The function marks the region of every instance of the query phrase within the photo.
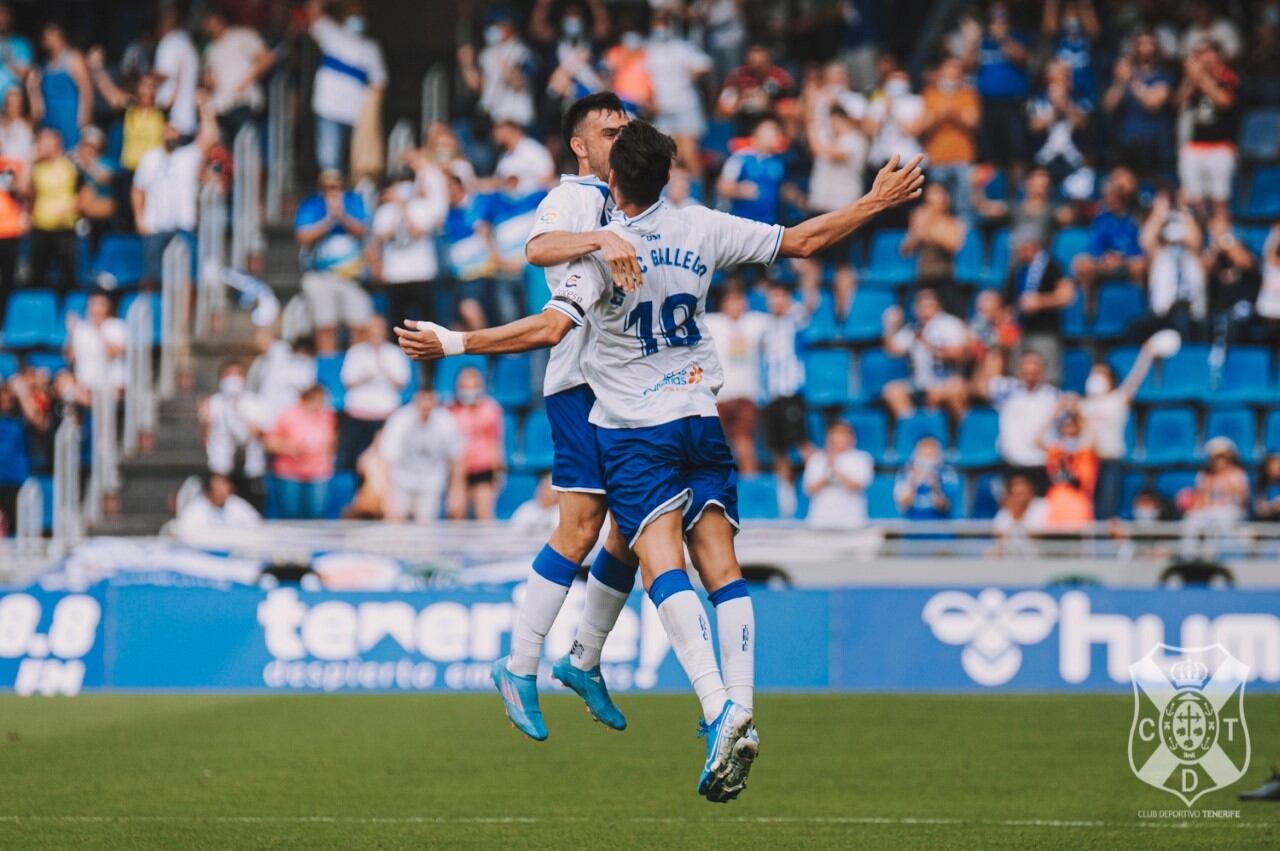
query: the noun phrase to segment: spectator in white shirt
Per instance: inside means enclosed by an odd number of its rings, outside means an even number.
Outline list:
[[[160,281],[164,250],[175,237],[185,239],[194,251],[194,233],[197,217],[200,172],[208,152],[218,142],[219,132],[213,111],[207,102],[201,104],[201,125],[195,140],[187,144],[182,144],[183,130],[171,119],[166,126],[163,146],[149,150],[140,160],[131,186],[131,200],[137,229],[144,239],[144,283],[154,285]]]
[[[998,412],[998,432],[997,447],[1003,460],[1013,473],[1027,475],[1035,485],[1039,494],[1048,488],[1044,451],[1036,441],[1057,410],[1058,389],[1044,382],[1045,359],[1036,351],[1026,351],[1019,358],[1015,376],[1009,377],[1000,374],[1002,358],[998,352],[990,352],[978,373],[975,390],[976,394],[989,399]]]
[[[388,341],[387,322],[380,316],[374,315],[363,328],[361,341],[350,347],[343,362],[340,376],[345,389],[345,401],[338,446],[337,468],[354,469],[357,458],[370,444],[389,416],[401,406],[401,392],[410,380],[411,362],[398,346]]]
[[[712,59],[677,32],[678,23],[669,10],[658,10],[654,15],[645,52],[645,62],[652,84],[655,109],[654,125],[675,139],[677,146],[677,162],[696,175],[702,175],[698,142],[707,129],[698,83],[712,71]]]
[[[866,525],[868,518],[866,492],[874,477],[874,462],[869,454],[855,448],[855,435],[852,426],[842,420],[837,420],[827,428],[825,448],[812,452],[806,463],[803,480],[803,487],[810,500],[807,523],[818,528],[858,528]]]
[[[368,97],[377,95],[386,87],[387,73],[382,53],[377,43],[364,35],[365,22],[357,7],[350,7],[341,24],[325,14],[321,0],[311,0],[307,8],[310,21],[309,33],[320,48],[321,56],[314,80],[311,106],[316,118],[316,159],[319,170],[347,171],[352,132]]]
[[[943,407],[957,423],[967,412],[969,389],[962,372],[972,351],[968,329],[961,319],[944,312],[936,292],[930,289],[920,289],[913,298],[915,324],[904,324],[902,310],[895,306],[886,310],[883,319],[885,351],[892,356],[910,356],[913,378],[888,382],[883,389],[883,398],[897,420],[914,415],[917,403],[922,402],[929,407]]]
[[[113,393],[122,392],[127,376],[125,356],[128,340],[128,329],[124,321],[111,315],[111,303],[107,296],[101,293],[90,296],[86,308],[86,318],[80,319],[73,314],[68,315],[69,331],[67,342],[67,354],[74,371],[75,380],[81,389],[89,393],[101,387]]]
[[[762,414],[765,444],[774,459],[774,470],[777,481],[780,517],[787,518],[794,516],[796,505],[791,450],[798,450],[803,458],[813,449],[808,437],[806,418],[806,405],[802,392],[805,381],[804,363],[799,354],[799,336],[808,323],[812,308],[812,302],[797,303],[785,284],[774,281],[769,284],[767,325],[762,338],[763,380],[762,398],[765,405]]]
[[[518,531],[530,534],[550,534],[558,524],[559,516],[557,492],[552,488],[550,475],[544,475],[540,480],[533,498],[521,504],[512,515],[511,526]]]
[[[872,138],[869,159],[871,165],[879,168],[895,154],[906,159],[923,152],[918,139],[924,120],[924,105],[921,96],[911,91],[910,77],[904,69],[891,65],[880,88],[872,94],[868,108],[868,131]]]
[[[157,93],[157,104],[167,111],[169,122],[178,129],[180,136],[189,136],[196,132],[198,116],[196,98],[199,73],[199,57],[190,37],[180,24],[180,12],[176,5],[164,4],[161,8],[157,25],[158,37],[155,52],[154,72],[161,80]]]
[[[741,289],[731,288],[724,294],[719,306],[720,310],[705,317],[723,368],[724,382],[717,396],[717,408],[726,436],[734,450],[740,471],[745,474],[756,473],[758,466],[755,449],[756,426],[758,415],[758,401],[761,395],[761,345],[768,326],[768,317],[761,312],[749,310],[747,298]]]
[[[435,319],[430,308],[431,287],[440,272],[435,240],[448,212],[447,188],[442,174],[433,164],[423,168],[440,177],[440,181],[432,181],[431,196],[418,195],[412,173],[401,175],[383,187],[381,202],[374,214],[367,251],[375,280],[384,285],[389,301],[389,322],[394,327],[402,326],[406,319]]]
[[[496,124],[493,130],[493,139],[504,152],[499,159],[495,171],[495,176],[511,194],[523,195],[552,184],[555,180],[555,163],[545,146],[524,134],[520,126],[513,122],[507,121]]]
[[[224,475],[211,473],[204,480],[202,493],[183,507],[169,529],[180,540],[192,546],[210,545],[220,548],[227,546],[227,531],[253,527],[262,523],[261,515],[249,502],[236,495],[231,479]]]
[[[215,474],[231,477],[240,492],[246,494],[255,508],[261,509],[265,492],[263,483],[266,470],[266,457],[261,438],[264,428],[268,427],[266,407],[255,393],[246,390],[246,370],[239,361],[226,363],[222,368],[217,392],[204,400],[199,409],[199,418],[209,471]]]
[[[250,27],[230,26],[224,12],[212,6],[204,15],[203,30],[210,40],[204,52],[204,72],[207,86],[211,89],[211,103],[217,115],[224,142],[230,146],[241,127],[255,122],[265,103],[261,79],[272,66],[272,56],[261,36]]]
[[[534,105],[531,83],[533,67],[533,55],[527,46],[519,39],[509,11],[494,8],[489,14],[484,36],[486,46],[477,55],[474,46],[467,44],[459,48],[457,56],[463,82],[470,91],[479,95],[479,105],[494,123],[511,122],[523,127],[531,125],[534,119]]]
[[[251,365],[248,376],[250,390],[256,395],[263,405],[263,429],[269,429],[278,415],[295,404],[303,392],[317,383],[317,367],[314,355],[314,344],[310,337],[297,337],[291,342],[277,340],[269,344],[265,352],[257,357]]]
[[[447,491],[453,501],[461,499],[466,487],[462,459],[464,440],[457,423],[448,410],[439,406],[432,389],[419,390],[412,401],[395,412],[388,420],[378,444],[390,471],[390,489],[385,502],[385,513],[388,520],[399,521],[410,519],[422,524],[434,523],[440,516]]]
[[[1125,434],[1133,399],[1149,371],[1156,355],[1149,340],[1142,348],[1137,359],[1122,382],[1118,382],[1116,373],[1107,362],[1101,361],[1094,364],[1085,382],[1085,398],[1080,401],[1080,410],[1093,437],[1099,466],[1094,495],[1095,517],[1099,520],[1108,520],[1117,516],[1121,508],[1123,476],[1127,451]]]

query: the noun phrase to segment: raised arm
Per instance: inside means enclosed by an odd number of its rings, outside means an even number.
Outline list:
[[[921,196],[925,176],[919,165],[924,157],[918,154],[899,170],[900,157],[896,153],[879,172],[871,189],[868,193],[847,207],[809,219],[784,231],[778,253],[780,257],[810,257],[843,240],[879,214]]]
[[[521,352],[554,346],[574,327],[573,321],[559,310],[545,309],[539,314],[525,317],[504,325],[472,332],[455,332],[430,322],[417,322],[417,330],[398,327],[394,329],[401,349],[413,360],[433,360],[459,354],[499,354]]]

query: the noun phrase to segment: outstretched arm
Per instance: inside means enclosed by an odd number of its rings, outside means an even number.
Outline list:
[[[539,314],[525,317],[504,325],[472,332],[455,332],[430,322],[407,323],[416,325],[416,330],[398,327],[394,329],[401,349],[413,360],[433,360],[457,354],[499,354],[521,352],[554,346],[574,327],[574,323],[565,313],[552,309],[545,309]]]
[[[923,190],[924,176],[920,166],[923,156],[918,154],[899,170],[900,157],[896,153],[879,172],[871,189],[866,195],[847,207],[809,219],[784,231],[778,253],[780,257],[811,257],[846,238],[879,214],[921,196]]]

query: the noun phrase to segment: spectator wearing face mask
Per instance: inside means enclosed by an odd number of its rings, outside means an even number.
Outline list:
[[[329,484],[333,475],[337,433],[336,415],[328,403],[326,391],[318,384],[304,391],[297,403],[284,411],[264,437],[264,445],[273,455],[273,473],[277,481],[277,494],[282,519],[322,519],[326,512]]]
[[[291,341],[275,340],[267,344],[266,350],[253,361],[248,372],[248,386],[264,407],[263,427],[269,428],[279,414],[295,403],[302,393],[317,382],[317,369],[314,353],[314,343],[310,337],[300,336]]]
[[[345,390],[339,437],[337,462],[338,469],[354,469],[357,458],[367,448],[390,415],[400,407],[402,391],[409,381],[412,364],[398,346],[388,341],[387,323],[380,315],[374,315],[363,328],[360,341],[350,347],[343,361],[340,377]]]
[[[1029,43],[1025,36],[1013,28],[1006,3],[996,2],[989,7],[987,24],[969,59],[970,65],[976,68],[977,88],[982,100],[982,112],[980,128],[980,147],[984,160],[1006,169],[1016,169],[1026,158],[1026,135],[1025,104],[1030,84],[1028,71]]]
[[[387,73],[381,50],[376,42],[364,35],[365,21],[357,8],[351,9],[341,23],[324,13],[322,0],[310,0],[306,8],[309,22],[308,32],[319,48],[321,55],[313,83],[311,107],[316,119],[316,160],[318,169],[345,172],[349,164],[352,132],[367,98],[379,96],[387,81]]]
[[[967,221],[972,215],[971,169],[977,155],[976,135],[981,116],[981,104],[976,90],[965,81],[962,61],[956,58],[949,58],[940,63],[933,83],[922,93],[923,114],[919,128],[927,159],[930,181],[943,186],[950,193],[957,216]]]
[[[546,89],[558,101],[551,105],[556,122],[570,103],[588,94],[606,89],[606,85],[599,59],[601,45],[608,40],[611,28],[608,9],[603,0],[588,0],[584,3],[573,2],[563,8],[558,28],[554,26],[551,13],[555,4],[554,0],[536,0],[528,28],[531,38],[543,45],[546,64],[550,71]]]
[[[1046,524],[1052,528],[1080,528],[1094,521],[1094,496],[1098,472],[1098,460],[1094,445],[1094,436],[1080,412],[1079,399],[1073,394],[1065,394],[1059,398],[1056,414],[1038,436],[1038,443],[1045,453],[1047,477],[1050,483],[1045,499],[1047,507]]]
[[[1001,375],[1003,360],[997,353],[990,353],[975,377],[974,394],[989,400],[998,412],[997,448],[1010,474],[1026,476],[1042,491],[1047,490],[1048,483],[1045,468],[1045,452],[1036,440],[1052,419],[1057,408],[1059,390],[1045,381],[1045,359],[1036,351],[1026,351],[1020,355],[1014,376]]]
[[[870,95],[867,116],[867,132],[872,137],[868,163],[875,168],[881,167],[897,154],[903,161],[923,152],[919,139],[923,127],[924,102],[921,96],[912,92],[910,76],[897,62],[895,58],[886,55],[882,58],[883,78],[881,86]]]
[[[485,46],[477,54],[474,47],[468,44],[459,48],[457,56],[463,82],[469,91],[479,96],[479,106],[493,122],[511,122],[521,127],[532,125],[535,115],[531,81],[534,68],[534,55],[520,39],[509,11],[497,7],[488,13],[484,34]]]
[[[952,508],[949,493],[956,492],[959,486],[959,479],[953,467],[942,462],[942,448],[937,438],[925,436],[918,441],[910,457],[897,473],[894,486],[894,499],[900,514],[907,520],[945,520],[951,516]]]
[[[370,239],[366,247],[374,279],[383,285],[388,297],[388,318],[392,327],[401,327],[406,319],[422,320],[435,317],[431,291],[439,274],[436,238],[445,221],[448,211],[447,190],[444,177],[434,165],[428,165],[439,177],[428,196],[418,194],[411,173],[385,183],[381,196],[381,201],[373,216]]]
[[[712,59],[677,32],[678,22],[669,12],[659,11],[654,16],[645,53],[645,62],[653,88],[655,126],[675,139],[677,146],[677,161],[688,171],[700,176],[702,167],[699,151],[699,139],[705,134],[707,127],[703,112],[699,82],[711,72]]]
[[[454,400],[448,407],[463,437],[462,461],[465,474],[465,489],[460,498],[449,500],[449,516],[455,519],[465,519],[469,508],[474,520],[493,520],[497,494],[501,487],[501,478],[505,472],[504,423],[502,408],[494,399],[486,394],[484,378],[475,368],[465,368],[458,373],[455,386]]]
[[[302,274],[301,287],[311,312],[317,352],[324,355],[337,352],[337,330],[340,323],[354,330],[364,325],[372,314],[372,299],[360,286],[357,280],[364,270],[364,254],[361,243],[367,231],[368,221],[363,199],[358,193],[346,189],[339,171],[327,170],[320,174],[318,192],[301,202],[294,218],[295,237],[303,249],[303,257],[307,270]]]
[[[1098,520],[1109,520],[1118,515],[1121,505],[1122,487],[1127,449],[1125,436],[1134,397],[1148,374],[1155,357],[1153,346],[1149,342],[1144,345],[1129,372],[1121,383],[1111,366],[1102,360],[1094,364],[1085,382],[1085,398],[1080,401],[1080,411],[1092,432],[1099,463],[1094,499],[1094,514]]]
[[[525,195],[552,185],[555,180],[555,163],[546,147],[528,135],[515,122],[505,121],[496,124],[493,131],[493,138],[502,152],[495,170],[495,177],[502,188],[516,195]]]
[[[1139,237],[1147,259],[1149,308],[1157,326],[1175,328],[1185,336],[1202,337],[1208,307],[1208,298],[1205,271],[1200,259],[1203,235],[1196,217],[1182,204],[1175,205],[1166,191],[1156,197]]]
[[[1047,0],[1042,6],[1042,34],[1055,42],[1053,50],[1053,61],[1064,64],[1070,71],[1072,88],[1080,97],[1092,100],[1096,97],[1096,84],[1092,63],[1093,45],[1101,33],[1102,27],[1091,0]]]
[[[892,356],[910,356],[912,368],[912,380],[898,380],[887,382],[882,392],[886,404],[898,420],[911,417],[918,403],[945,408],[958,423],[967,411],[969,391],[962,371],[972,350],[967,329],[962,320],[944,311],[934,289],[921,289],[913,299],[915,324],[905,325],[901,308],[890,307],[883,318],[885,352]]]
[[[622,32],[618,43],[605,52],[604,65],[608,71],[610,89],[616,93],[630,112],[642,115],[651,115],[654,110],[654,86],[647,55],[647,46],[645,37],[638,27],[627,27]]]
[[[868,453],[855,448],[855,434],[851,425],[841,419],[828,426],[824,447],[811,453],[804,469],[803,487],[810,500],[807,523],[819,529],[846,529],[864,527],[868,521],[866,494],[874,475],[874,461]]]
[[[267,412],[257,395],[247,390],[244,365],[234,360],[224,365],[221,371],[217,392],[203,401],[199,409],[200,427],[210,473],[230,478],[256,509],[261,510],[265,498],[264,478],[266,470],[266,457],[261,434]]]

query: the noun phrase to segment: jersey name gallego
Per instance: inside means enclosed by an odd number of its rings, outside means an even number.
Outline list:
[[[597,397],[590,422],[606,428],[636,428],[658,425],[688,416],[716,416],[715,395],[723,381],[723,372],[705,321],[706,298],[714,271],[745,263],[771,263],[776,257],[784,229],[697,207],[674,210],[661,201],[632,219],[619,214],[609,226],[635,246],[644,284],[631,294],[613,285],[607,263],[596,253],[572,264],[548,306],[591,328],[582,363],[583,373]]]

